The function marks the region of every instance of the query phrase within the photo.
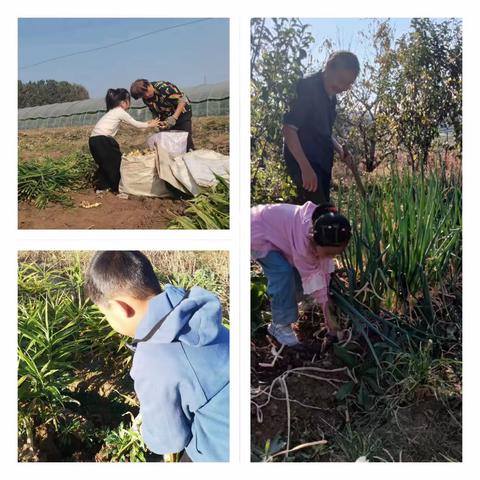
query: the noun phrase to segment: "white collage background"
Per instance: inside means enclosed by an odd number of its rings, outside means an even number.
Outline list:
[[[3,478],[95,478],[106,475],[116,478],[201,478],[373,478],[420,478],[427,475],[431,478],[476,478],[478,434],[479,363],[476,346],[480,337],[478,315],[475,302],[478,273],[478,178],[479,169],[476,126],[479,110],[478,91],[480,42],[477,9],[474,2],[412,1],[392,2],[347,0],[334,2],[264,0],[235,2],[216,1],[150,2],[131,2],[114,0],[72,2],[24,0],[2,4],[1,32],[2,38],[2,149],[1,254],[2,342],[1,447]],[[457,464],[250,464],[250,329],[250,267],[249,226],[250,216],[249,113],[250,18],[263,16],[330,17],[410,17],[414,16],[463,17],[464,21],[464,235],[465,272],[464,277],[464,372],[465,376],[464,407],[464,463]],[[229,464],[107,464],[17,464],[16,385],[16,259],[18,250],[100,250],[113,248],[143,250],[226,250],[230,251],[231,389],[231,460]],[[16,87],[17,83],[17,17],[230,17],[230,103],[231,227],[229,231],[79,231],[17,231],[16,159],[17,155]]]

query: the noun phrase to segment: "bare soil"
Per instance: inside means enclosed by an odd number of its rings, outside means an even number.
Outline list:
[[[293,374],[285,377],[290,409],[290,448],[310,442],[324,440],[326,444],[302,449],[289,455],[288,461],[306,462],[356,461],[356,452],[368,445],[378,460],[411,462],[452,461],[462,461],[461,396],[445,403],[428,394],[420,396],[413,402],[398,409],[393,416],[388,409],[358,412],[335,399],[337,388],[326,380]],[[326,378],[340,381],[349,380],[346,372],[326,372],[343,366],[334,354],[332,346],[320,331],[320,323],[310,315],[304,315],[296,326],[298,335],[304,343],[301,347],[283,349],[281,356],[272,368],[263,365],[272,362],[272,345],[278,350],[281,346],[268,335],[266,328],[260,328],[252,339],[251,360],[251,378],[253,391],[267,390],[275,378],[290,370],[300,367],[312,367],[324,369],[325,373],[311,373]],[[274,398],[262,408],[260,418],[253,402],[251,408],[251,439],[252,451],[258,453],[252,460],[259,461],[258,452],[264,451],[267,442],[274,443],[276,439],[281,439],[284,450],[288,432],[287,394],[278,382],[272,391]],[[253,399],[258,405],[267,401],[267,394]],[[278,455],[273,460],[280,461],[285,460],[285,455]]]
[[[96,194],[93,190],[84,190],[71,193],[71,197],[74,202],[75,206],[70,208],[59,204],[50,204],[44,209],[39,209],[27,202],[21,202],[19,206],[18,228],[23,229],[158,229],[164,229],[175,216],[182,214],[185,207],[185,202],[181,200],[131,197],[127,199],[122,199],[111,193]],[[84,207],[100,204],[91,208]]]

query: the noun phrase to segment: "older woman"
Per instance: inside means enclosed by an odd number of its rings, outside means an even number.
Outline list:
[[[161,122],[160,128],[178,130],[184,131],[188,132],[187,146],[187,150],[192,150],[194,147],[192,136],[192,108],[188,98],[175,84],[165,81],[160,81],[150,82],[145,79],[139,79],[132,83],[130,90],[131,96],[135,99],[142,98],[143,102],[150,110],[154,118],[159,118]]]

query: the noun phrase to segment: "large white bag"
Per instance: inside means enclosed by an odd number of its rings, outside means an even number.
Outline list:
[[[174,175],[173,170],[173,166],[175,162],[174,158],[164,149],[157,145],[156,146],[156,151],[157,171],[160,178],[172,186],[184,193],[188,193],[189,191],[179,179]]]
[[[182,131],[164,131],[166,132],[161,132],[151,135],[147,140],[147,146],[151,149],[155,148],[155,146],[161,147],[174,157],[186,153],[187,149],[187,142],[188,132]]]
[[[211,150],[202,149],[200,150],[195,150],[187,153],[182,156],[183,162],[186,166],[190,175],[195,181],[198,186],[203,187],[213,187],[217,182],[215,175],[225,178],[229,177],[229,157]]]
[[[118,192],[136,196],[149,197],[170,197],[171,195],[164,181],[159,178],[157,171],[156,158],[157,156],[155,150],[150,153],[142,154],[133,154],[123,155],[120,168],[121,178]]]

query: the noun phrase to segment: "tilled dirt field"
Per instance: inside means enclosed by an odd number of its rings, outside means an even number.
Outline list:
[[[70,194],[75,206],[70,208],[59,204],[51,204],[44,209],[39,209],[29,203],[21,202],[19,207],[18,228],[23,229],[157,229],[164,229],[175,216],[182,214],[185,207],[185,202],[181,200],[150,198],[135,198],[121,199],[111,193],[97,194],[92,190],[84,190]]]
[[[20,202],[18,209],[18,228],[23,229],[165,229],[172,219],[184,212],[185,204],[183,200],[138,198],[121,199],[110,193],[97,195],[93,189],[70,192],[74,207],[68,207],[58,204],[50,204],[44,209],[40,209],[27,202]],[[20,162],[44,158],[60,159],[76,151],[88,151],[88,139],[92,126],[46,129],[36,129],[20,131],[18,135],[18,157]],[[211,149],[223,154],[229,154],[229,128],[228,117],[203,117],[193,119],[193,136],[196,148],[204,148]],[[147,138],[152,132],[146,133],[130,127],[122,127],[116,138],[124,152],[144,147]]]
[[[341,462],[356,461],[368,450],[369,457],[381,461],[425,462],[438,461],[462,461],[461,411],[461,398],[446,403],[428,394],[419,397],[412,403],[401,406],[394,415],[385,413],[391,411],[387,408],[370,411],[361,411],[336,400],[335,393],[349,378],[348,372],[336,356],[332,344],[327,341],[317,319],[310,315],[304,315],[296,326],[297,333],[304,343],[301,347],[280,349],[280,345],[269,336],[265,327],[258,329],[252,339],[251,350],[251,380],[252,384],[251,431],[252,460],[311,462]],[[289,448],[302,447],[286,456],[287,438],[289,438]]]

